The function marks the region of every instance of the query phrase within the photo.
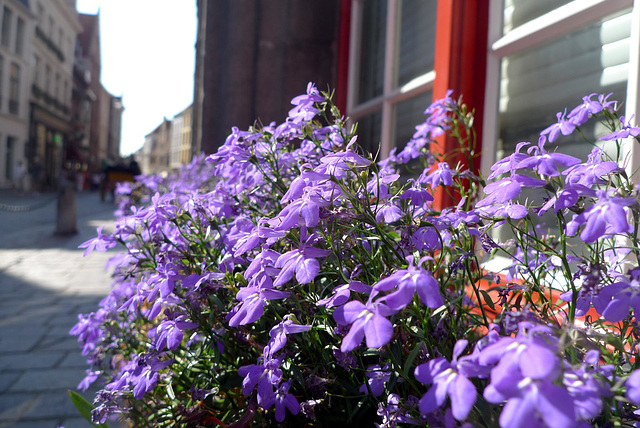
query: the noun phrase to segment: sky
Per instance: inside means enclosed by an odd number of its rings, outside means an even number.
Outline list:
[[[191,104],[193,97],[197,21],[196,0],[77,0],[78,13],[93,14],[100,12],[102,74],[101,81],[107,91],[116,96],[123,96],[124,111],[122,121],[121,154],[127,155],[139,149],[144,144],[144,137],[161,124],[164,118],[171,119]]]

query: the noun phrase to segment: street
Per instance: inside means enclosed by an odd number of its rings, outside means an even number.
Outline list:
[[[93,253],[84,259],[78,245],[96,235],[96,227],[106,225],[105,230],[111,230],[115,205],[110,202],[102,203],[98,193],[81,193],[76,197],[78,226],[78,234],[66,237],[55,236],[57,206],[55,193],[30,196],[21,196],[2,190],[0,196],[0,427],[51,428],[62,426],[68,428],[92,426],[79,415],[66,391],[75,390],[87,367],[75,337],[67,333],[77,321],[77,313],[93,312],[102,298],[108,293],[110,280],[104,267],[106,262],[114,253]],[[86,392],[84,397],[92,402],[92,392]]]

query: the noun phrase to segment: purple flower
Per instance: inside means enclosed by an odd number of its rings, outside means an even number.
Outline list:
[[[548,127],[539,134],[542,136],[548,136],[548,140],[551,142],[557,141],[556,140],[560,134],[565,135],[565,136],[571,134],[576,129],[576,124],[570,120],[565,119],[566,108],[564,112],[558,112],[557,115],[558,122]]]
[[[366,336],[366,343],[369,348],[378,348],[388,344],[393,335],[393,325],[386,317],[392,315],[395,311],[391,310],[387,305],[379,302],[364,304],[358,301],[351,301],[342,306],[338,307],[334,312],[334,317],[339,324],[344,326],[351,325],[349,332],[343,339],[340,350],[344,352],[350,351],[356,348]]]
[[[288,380],[279,386],[275,396],[275,406],[276,410],[275,415],[277,422],[283,422],[285,418],[285,409],[288,409],[293,415],[297,415],[300,411],[300,406],[297,400],[293,395],[288,392],[292,382],[292,380]]]
[[[419,261],[416,267],[413,263],[413,256],[406,257],[409,263],[408,269],[402,269],[397,271],[390,276],[381,280],[373,286],[374,291],[374,295],[379,292],[394,290],[382,298],[388,307],[396,311],[404,309],[409,303],[416,292],[427,307],[434,309],[442,306],[443,302],[439,289],[439,284],[432,274],[421,266],[426,257]]]
[[[498,181],[489,184],[483,189],[486,195],[477,205],[477,207],[482,207],[496,203],[505,203],[512,200],[520,195],[523,187],[543,187],[547,182],[544,180],[532,178],[525,175],[517,174],[511,175],[513,176],[506,177]]]
[[[622,124],[622,128],[619,130],[611,133],[601,138],[601,140],[609,141],[610,140],[620,139],[632,137],[635,138],[640,135],[640,127],[635,127],[631,126],[631,121],[633,120],[633,116],[626,121],[624,116],[620,116],[620,121]]]
[[[466,419],[476,401],[477,393],[474,385],[467,377],[460,373],[458,366],[458,358],[467,345],[467,340],[458,340],[454,348],[452,363],[443,358],[437,358],[415,368],[416,379],[425,384],[434,384],[420,400],[419,408],[422,415],[430,413],[443,405],[448,395],[451,400],[451,406],[454,418],[461,421]]]
[[[109,249],[113,248],[117,245],[117,241],[115,237],[111,235],[102,233],[103,225],[97,228],[98,237],[93,238],[88,240],[79,245],[79,248],[86,248],[83,255],[85,257],[93,251],[105,252]]]
[[[586,224],[579,237],[586,243],[591,243],[606,234],[623,233],[630,233],[632,229],[627,220],[627,214],[625,207],[634,202],[634,198],[628,198],[609,196],[605,190],[597,191],[598,199],[596,203],[584,212],[573,218],[567,225],[567,234],[574,235],[582,224]]]
[[[378,207],[376,214],[376,222],[381,223],[384,219],[384,223],[392,223],[402,218],[404,214],[400,208],[395,205],[391,203],[387,203]]]
[[[280,367],[283,357],[269,358],[261,358],[258,360],[258,364],[243,366],[238,369],[238,374],[244,377],[242,384],[243,388],[243,394],[248,397],[257,385],[257,394],[258,404],[265,408],[269,408],[273,405],[275,398],[275,394],[273,389],[274,385],[278,385],[282,379],[282,370]]]
[[[364,394],[368,394],[369,389],[374,396],[378,396],[383,393],[385,384],[390,381],[391,372],[387,370],[390,368],[388,364],[383,368],[381,368],[380,365],[371,365],[367,367],[366,375],[368,379],[366,384],[364,384],[360,387],[359,391]]]
[[[440,162],[435,170],[427,174],[427,169],[423,172],[418,181],[420,183],[426,183],[430,185],[433,190],[441,184],[447,186],[451,186],[453,183],[453,176],[458,172],[450,168],[448,162]]]
[[[274,266],[282,269],[274,281],[274,288],[287,283],[295,274],[296,280],[301,284],[311,283],[318,274],[320,270],[320,265],[317,258],[324,257],[330,254],[330,250],[319,249],[311,246],[304,246],[300,249],[292,250],[280,256]]]
[[[247,324],[252,323],[259,319],[264,312],[264,306],[267,300],[273,300],[287,298],[291,293],[267,288],[261,288],[249,286],[239,290],[236,297],[241,303],[233,309],[236,310],[229,314],[229,326],[234,327]]]
[[[640,370],[635,370],[629,377],[625,382],[626,390],[626,396],[632,403],[636,405],[640,405]]]
[[[441,248],[441,243],[439,235],[437,230],[433,227],[421,227],[416,230],[411,237],[411,241],[417,250],[422,250],[431,251],[436,250]]]
[[[350,281],[350,283],[341,285],[335,288],[332,293],[331,297],[319,300],[316,304],[318,306],[326,306],[328,309],[336,306],[340,306],[346,303],[350,297],[351,291],[357,291],[355,292],[370,294],[372,287],[359,281]]]
[[[294,324],[293,320],[294,316],[292,314],[285,316],[283,321],[279,323],[270,330],[270,339],[267,345],[268,349],[265,346],[265,356],[270,357],[283,348],[287,341],[287,335],[309,331],[312,327],[309,325]]]
[[[165,347],[169,350],[175,350],[181,345],[184,331],[198,327],[198,323],[186,321],[186,317],[183,315],[174,316],[166,311],[168,314],[168,319],[164,320],[156,327],[149,332],[149,337],[154,339],[154,346],[158,351],[162,351]]]
[[[583,97],[583,103],[574,108],[567,116],[573,123],[579,126],[587,122],[590,115],[594,115],[615,104],[615,101],[607,101],[607,98],[612,95],[611,93],[605,96],[600,94],[597,101],[590,99],[598,94],[593,93],[588,96]]]
[[[592,149],[592,151],[588,157],[588,162],[574,165],[566,169],[563,173],[566,177],[566,183],[579,184],[585,186],[591,186],[595,184],[605,183],[601,178],[602,177],[620,169],[616,162],[612,161],[603,161],[603,150],[597,147]]]
[[[551,177],[560,175],[559,170],[558,172],[559,167],[568,167],[580,163],[580,159],[561,153],[551,153],[547,152],[541,147],[534,147],[528,150],[533,150],[536,154],[523,159],[516,165],[516,169],[526,168],[533,169],[537,174]]]

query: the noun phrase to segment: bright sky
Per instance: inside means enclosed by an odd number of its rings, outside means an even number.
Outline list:
[[[122,125],[121,154],[126,155],[138,150],[144,144],[144,136],[154,130],[166,118],[171,119],[192,103],[193,95],[195,60],[195,47],[197,24],[196,0],[76,0],[79,13],[96,14],[100,8],[102,79],[103,86],[114,96],[123,96],[124,109]]]

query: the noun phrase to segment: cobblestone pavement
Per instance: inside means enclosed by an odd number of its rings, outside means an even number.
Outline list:
[[[5,192],[0,194],[0,206],[34,206],[33,210],[13,211],[0,209],[0,427],[32,428],[87,427],[92,426],[81,417],[69,398],[67,390],[75,390],[87,367],[75,337],[69,336],[68,332],[77,320],[77,313],[93,312],[102,298],[108,293],[110,281],[104,265],[112,253],[93,253],[85,259],[77,245],[96,236],[96,227],[106,225],[105,230],[111,229],[115,206],[111,203],[102,203],[97,193],[82,193],[77,196],[78,234],[67,237],[55,236],[57,207],[54,194],[23,196]],[[92,397],[89,391],[85,396],[90,402]]]

